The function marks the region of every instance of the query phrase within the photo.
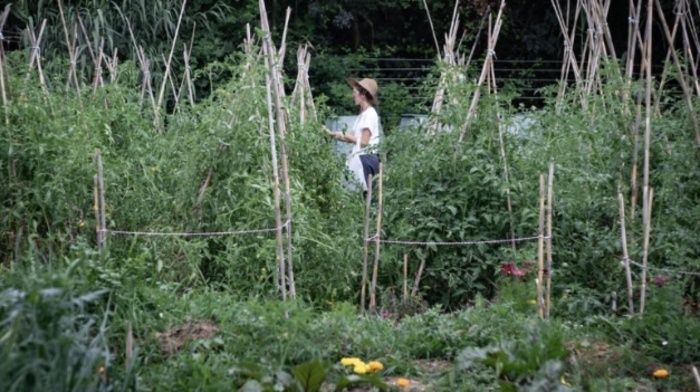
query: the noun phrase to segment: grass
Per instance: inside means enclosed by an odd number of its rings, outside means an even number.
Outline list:
[[[502,294],[493,302],[478,298],[472,306],[449,313],[434,307],[422,313],[392,319],[358,314],[355,305],[340,301],[322,309],[309,304],[239,297],[235,292],[202,287],[189,290],[168,284],[144,285],[132,282],[118,270],[111,271],[122,284],[109,289],[96,289],[91,268],[83,259],[40,268],[34,272],[20,270],[4,271],[0,286],[2,390],[45,390],[57,385],[59,390],[230,390],[247,384],[274,387],[275,382],[290,391],[295,389],[293,371],[298,365],[314,363],[327,370],[326,385],[338,383],[353,372],[338,363],[343,356],[382,361],[385,369],[374,380],[392,381],[401,376],[428,390],[501,390],[543,388],[566,390],[681,390],[693,387],[686,364],[699,360],[689,334],[677,324],[693,330],[700,324],[695,316],[663,313],[669,327],[655,328],[648,323],[657,322],[653,299],[648,316],[642,320],[599,316],[583,323],[559,319],[539,322],[533,305],[529,310],[520,299],[531,294],[518,283],[505,285]],[[162,334],[188,322],[208,321],[217,326],[214,336],[184,338],[181,350],[169,354],[162,349]],[[653,340],[661,333],[689,345],[686,356],[674,360],[672,351],[659,352]],[[129,369],[125,363],[125,346],[128,323],[133,326],[135,361]],[[672,373],[668,379],[654,379],[650,373],[657,367],[665,367]],[[271,382],[283,373],[292,378]]]

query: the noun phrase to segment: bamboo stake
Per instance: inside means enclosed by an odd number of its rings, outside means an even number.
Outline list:
[[[380,162],[379,166],[378,189],[378,203],[376,223],[375,246],[374,262],[370,292],[370,296],[369,309],[370,313],[376,313],[377,308],[376,291],[381,245],[381,236],[383,201],[383,163]]]
[[[58,0],[59,12],[62,25],[64,32],[66,44],[68,48],[69,54],[70,63],[68,83],[72,80],[75,84],[76,91],[80,96],[80,85],[77,74],[77,67],[76,60],[77,56],[74,44],[74,41],[71,43],[65,18],[62,2],[62,0]]]
[[[440,49],[432,20],[431,16],[426,0],[423,0],[423,4],[427,15],[433,38],[438,58],[441,57]]]
[[[690,43],[690,41],[687,30],[686,18],[681,18],[681,29],[684,46],[684,48],[690,67],[689,67],[692,72],[693,76],[694,85],[696,92],[696,94],[700,96],[700,84],[698,81],[698,73]]]
[[[647,7],[647,20],[645,36],[645,56],[644,56],[646,71],[646,93],[645,97],[646,113],[645,122],[644,145],[643,168],[643,189],[648,189],[649,185],[649,169],[650,153],[651,131],[651,117],[652,113],[651,102],[652,78],[651,65],[652,51],[652,32],[653,10],[653,0],[648,0]],[[643,217],[648,209],[648,198],[643,196]],[[639,307],[643,312],[643,300]]]
[[[106,237],[105,199],[105,192],[103,172],[103,164],[100,150],[96,148],[95,154],[95,158],[97,170],[96,183],[96,194],[97,225],[97,237],[98,247],[101,252],[104,249]]]
[[[425,258],[422,258],[417,272],[415,278],[413,286],[411,293],[411,296],[415,298],[418,294],[419,286],[422,275],[425,265]]]
[[[693,365],[691,365],[693,375],[697,386],[699,391],[700,391],[700,373],[699,373],[697,368]]]
[[[545,244],[546,248],[546,280],[545,317],[549,319],[551,307],[551,296],[552,274],[553,261],[552,258],[553,254],[552,241],[553,232],[552,228],[553,200],[554,194],[553,190],[554,170],[554,163],[550,163],[549,168],[547,187],[546,226],[546,240]]]
[[[621,243],[623,254],[623,261],[625,270],[625,274],[627,286],[628,308],[628,312],[630,315],[634,313],[633,287],[627,243],[627,239],[625,223],[625,216],[624,199],[622,192],[618,192],[619,208],[620,212],[621,234]]]
[[[0,16],[0,89],[4,111],[5,119],[5,124],[9,126],[9,102],[7,96],[5,84],[5,74],[4,67],[5,58],[4,47],[4,39],[2,33],[4,26],[8,17],[11,5],[7,4],[3,12]],[[9,74],[8,76],[8,82],[9,80]]]
[[[404,305],[408,303],[408,277],[407,279],[408,271],[408,254],[404,252],[403,259],[403,293],[402,300]]]
[[[363,244],[363,266],[362,273],[361,296],[361,305],[360,307],[362,311],[366,311],[366,291],[368,283],[368,266],[369,230],[370,216],[372,192],[372,175],[370,174],[368,179],[366,200],[365,204],[364,219]]]
[[[484,63],[481,74],[472,96],[472,100],[467,114],[467,118],[461,128],[458,142],[461,143],[470,127],[476,113],[476,109],[481,95],[481,87],[485,81],[489,66],[492,61],[495,54],[494,50],[497,42],[502,24],[502,17],[506,2],[502,0],[495,24],[494,29],[491,33],[491,39],[489,42],[487,54]]]
[[[657,92],[655,101],[654,106],[654,112],[660,115],[660,105],[662,94],[668,74],[667,69],[672,56],[672,52],[675,52],[675,48],[674,48],[676,36],[680,22],[680,13],[676,13],[673,26],[670,37],[670,41],[669,46],[665,59],[663,63],[664,69],[662,73],[661,78]]]
[[[41,63],[40,46],[45,28],[46,24],[46,19],[44,19],[40,27],[38,36],[35,36],[34,29],[29,26],[27,28],[30,41],[32,45],[32,51],[30,56],[29,67],[27,72],[26,79],[28,79],[30,75],[31,69],[33,69],[35,62],[37,68],[40,84],[44,93],[44,94],[48,94],[48,90],[46,84]]]
[[[541,174],[539,180],[539,209],[538,250],[538,273],[536,281],[537,289],[537,293],[538,313],[540,318],[544,318],[545,313],[544,310],[543,281],[544,277],[544,236],[545,230],[544,226],[545,222],[545,179],[543,174]]]
[[[648,252],[651,227],[651,219],[653,199],[653,188],[649,188],[645,187],[645,194],[646,208],[644,214],[644,230],[642,262],[643,265],[642,270],[642,274],[641,281],[642,279],[640,298],[640,314],[644,314],[645,307],[647,271],[648,271]]]
[[[157,129],[160,125],[160,109],[164,98],[165,88],[170,77],[171,67],[172,60],[178,37],[179,31],[186,6],[187,0],[183,0],[175,31],[171,48],[168,58],[165,65],[166,66],[160,88],[157,101],[155,117],[156,125]]]
[[[102,70],[103,72],[102,65],[104,55],[103,48],[104,42],[104,38],[101,38],[100,43],[99,49],[99,53],[95,63],[95,69],[94,73],[95,73],[93,80],[93,97],[97,90],[98,85],[103,87]]]
[[[286,142],[285,135],[287,131],[286,124],[286,118],[282,101],[284,90],[279,69],[276,63],[274,46],[271,41],[271,36],[265,7],[264,0],[260,0],[259,3],[262,29],[264,34],[263,41],[263,50],[267,57],[268,72],[270,73],[274,102],[276,110],[277,128],[280,140],[280,157],[282,173],[282,178],[284,182],[285,192],[284,198],[287,222],[286,230],[287,236],[287,257],[288,267],[290,296],[294,298],[296,294],[293,269],[292,246],[292,211],[291,188],[289,174]]]
[[[266,74],[266,97],[268,112],[268,124],[271,154],[271,159],[273,175],[272,180],[274,203],[275,222],[277,229],[275,232],[276,239],[277,271],[276,283],[283,300],[286,300],[287,292],[286,293],[284,249],[281,214],[281,202],[279,172],[277,158],[275,128],[274,130],[273,110],[271,94],[271,88],[270,76]]]
[[[516,245],[515,240],[514,223],[512,207],[512,202],[508,162],[505,148],[504,135],[505,133],[503,129],[502,119],[500,111],[500,104],[498,100],[498,93],[495,72],[495,68],[491,62],[490,69],[491,80],[497,109],[496,118],[499,142],[499,150],[503,167],[503,174],[506,186],[507,206],[509,217],[510,234],[512,239],[511,244],[512,249],[515,250]]]
[[[687,104],[692,125],[694,129],[696,142],[700,143],[700,130],[693,103],[691,93],[678,57],[673,47],[673,38],[670,32],[662,9],[659,0],[655,1],[658,14],[662,23],[663,29],[670,46],[672,56],[677,69],[678,74],[677,78],[680,84]]]
[[[125,366],[127,371],[132,368],[133,362],[133,354],[134,342],[133,331],[131,322],[128,322],[127,327],[127,333],[125,347]]]

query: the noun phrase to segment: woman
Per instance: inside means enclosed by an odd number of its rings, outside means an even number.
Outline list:
[[[367,190],[368,179],[370,175],[375,176],[379,170],[379,156],[376,152],[376,148],[379,143],[379,117],[374,107],[377,103],[377,96],[378,86],[374,79],[365,78],[359,81],[352,79],[346,80],[352,88],[352,95],[354,102],[359,108],[360,112],[351,128],[347,133],[337,132],[329,132],[336,139],[354,145],[347,158],[346,165],[356,180],[362,184],[363,190]]]

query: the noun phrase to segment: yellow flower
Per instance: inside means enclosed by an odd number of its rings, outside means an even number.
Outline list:
[[[670,374],[668,370],[662,368],[658,368],[660,369],[656,369],[653,373],[653,376],[657,378],[667,378],[669,375]]]
[[[358,374],[363,375],[361,374],[365,374],[368,372],[369,368],[365,363],[360,361],[360,362],[355,364],[354,367],[353,371]]]
[[[398,378],[396,381],[396,383],[399,387],[404,388],[409,386],[411,382],[408,379],[404,378]]]
[[[363,363],[362,362],[359,358],[355,357],[345,357],[341,359],[341,364],[345,366],[354,366],[359,363]]]
[[[384,367],[382,363],[378,361],[372,361],[367,364],[368,368],[369,371],[374,373],[375,372],[383,370]]]

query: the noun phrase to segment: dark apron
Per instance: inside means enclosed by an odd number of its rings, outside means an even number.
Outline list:
[[[364,154],[359,156],[363,168],[365,183],[369,187],[369,177],[371,174],[373,178],[377,176],[379,172],[379,167],[380,159],[378,154]]]

